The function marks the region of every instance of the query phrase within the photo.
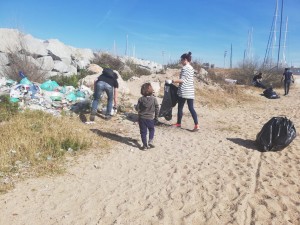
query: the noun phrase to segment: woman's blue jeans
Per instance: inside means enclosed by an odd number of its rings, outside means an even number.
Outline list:
[[[177,120],[177,124],[181,124],[181,122],[183,115],[183,108],[186,101],[187,101],[188,107],[189,110],[192,116],[195,125],[198,125],[198,120],[196,112],[193,105],[194,101],[194,99],[187,99],[180,97],[178,97],[178,111]]]
[[[92,103],[92,114],[96,114],[99,102],[101,99],[103,95],[103,93],[104,91],[107,95],[107,106],[106,115],[111,115],[111,113],[113,105],[113,90],[114,88],[107,83],[103,81],[99,81],[96,83],[94,95],[94,99]]]

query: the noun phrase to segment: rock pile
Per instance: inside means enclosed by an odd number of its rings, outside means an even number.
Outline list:
[[[0,75],[4,76],[5,68],[10,64],[8,55],[12,52],[19,54],[24,54],[31,59],[29,61],[42,70],[47,77],[58,75],[64,75],[66,76],[76,74],[81,69],[86,69],[94,58],[102,54],[99,52],[94,52],[90,49],[85,49],[68,46],[56,39],[42,40],[35,38],[29,34],[24,34],[15,29],[0,28]],[[124,62],[129,59],[134,63],[154,73],[163,69],[162,65],[150,61],[138,59],[125,56],[127,57],[118,57]]]

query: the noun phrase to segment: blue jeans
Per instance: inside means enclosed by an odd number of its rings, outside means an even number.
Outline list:
[[[103,93],[104,91],[107,95],[107,106],[106,115],[111,115],[111,113],[113,105],[113,87],[111,86],[107,83],[103,81],[98,81],[95,86],[94,99],[92,103],[92,114],[96,114],[99,102],[101,99]]]
[[[284,88],[285,94],[286,96],[289,92],[290,84],[291,84],[291,80],[286,80],[288,81],[284,81]]]
[[[177,120],[177,124],[181,124],[181,122],[183,114],[183,109],[185,102],[186,101],[187,101],[188,107],[189,110],[193,118],[195,126],[196,125],[198,125],[198,120],[196,112],[193,105],[194,99],[187,99],[180,97],[178,97],[178,111]]]

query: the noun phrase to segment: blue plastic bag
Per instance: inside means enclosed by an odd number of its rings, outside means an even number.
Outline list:
[[[24,77],[20,82],[20,84],[24,84],[31,85],[32,83],[28,78]]]

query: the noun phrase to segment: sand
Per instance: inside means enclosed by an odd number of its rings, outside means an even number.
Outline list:
[[[286,148],[278,152],[259,152],[254,142],[256,135],[267,121],[274,116],[285,115],[294,122],[296,129],[300,127],[300,90],[299,86],[292,89],[289,96],[282,96],[283,89],[275,90],[281,95],[281,99],[271,100],[259,95],[260,90],[253,91],[256,101],[249,104],[238,104],[234,106],[209,108],[196,104],[201,130],[197,132],[189,132],[193,127],[192,119],[185,106],[182,128],[173,128],[167,125],[175,122],[176,111],[171,122],[160,119],[164,124],[156,127],[155,148],[143,152],[136,146],[140,144],[139,129],[132,116],[130,120],[120,120],[117,115],[109,122],[116,132],[102,130],[103,120],[99,120],[94,124],[90,124],[91,130],[106,137],[114,143],[109,153],[103,156],[100,149],[92,149],[85,155],[70,160],[67,172],[63,175],[29,179],[18,183],[14,189],[0,196],[0,225],[13,224],[80,224],[120,224],[131,225],[162,224],[166,225],[217,224],[300,224],[300,141],[299,136]]]

